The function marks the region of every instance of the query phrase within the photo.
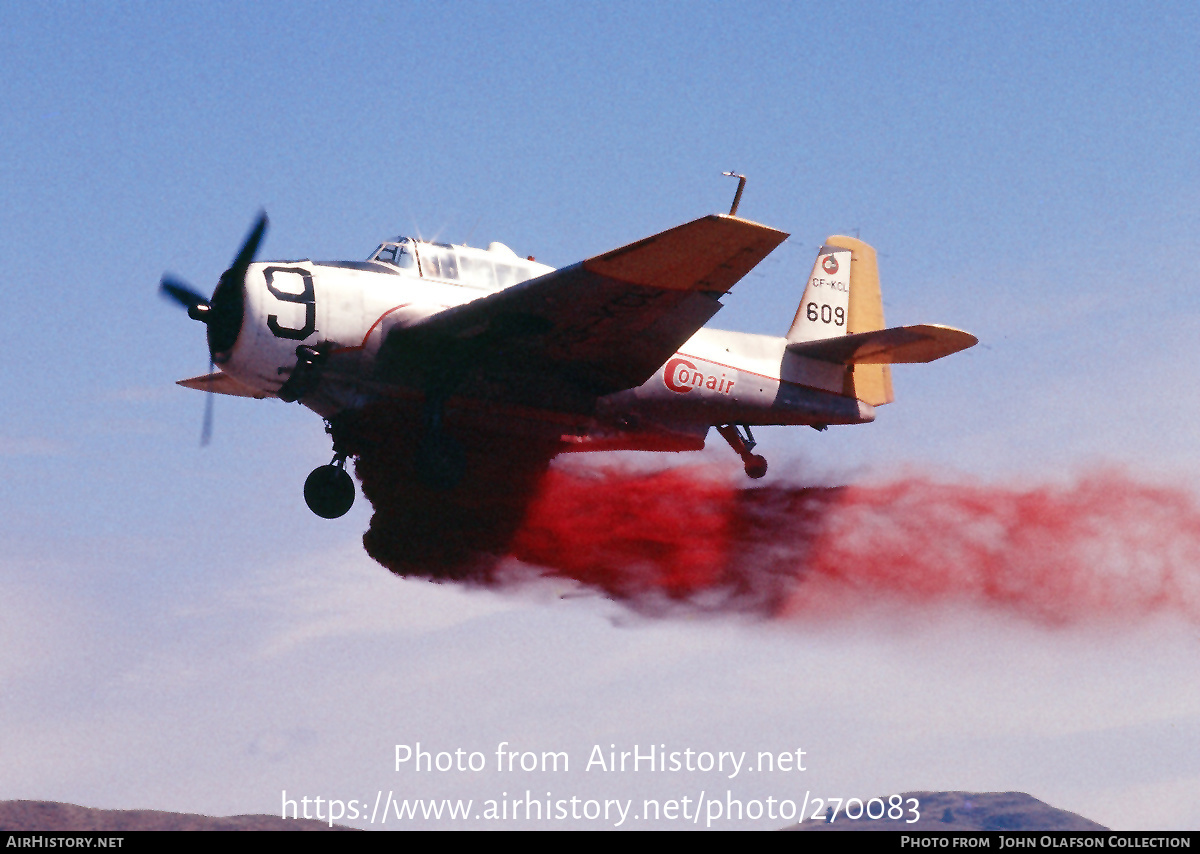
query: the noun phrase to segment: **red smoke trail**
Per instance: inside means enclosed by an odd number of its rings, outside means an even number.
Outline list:
[[[1172,612],[1200,622],[1200,510],[1187,492],[1144,484],[1111,472],[1085,478],[1073,485],[1020,488],[942,483],[915,476],[873,486],[807,487],[778,484],[741,489],[691,468],[654,473],[550,470],[510,545],[512,556],[597,588],[639,609],[682,603],[710,610],[742,610],[773,615],[836,616],[873,603],[896,602],[911,605],[963,603],[1003,609],[1051,624]]]

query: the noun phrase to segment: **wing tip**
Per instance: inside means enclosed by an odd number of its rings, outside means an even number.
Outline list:
[[[789,237],[790,233],[781,230],[746,218],[728,214],[712,214],[704,219],[717,220],[731,222],[750,227],[759,232],[770,233],[781,236],[779,242],[781,242]]]

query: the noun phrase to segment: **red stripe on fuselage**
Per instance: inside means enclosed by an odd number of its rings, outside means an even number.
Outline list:
[[[364,349],[371,333],[381,324],[385,317],[394,312],[412,305],[412,303],[405,303],[389,309],[382,314],[369,328],[364,336],[361,344],[353,346],[338,348],[332,351],[334,353],[344,353]],[[443,310],[451,306],[442,306]]]

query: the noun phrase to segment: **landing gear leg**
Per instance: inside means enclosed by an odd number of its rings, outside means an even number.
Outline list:
[[[767,461],[763,456],[751,453],[756,444],[749,425],[741,425],[747,435],[743,438],[736,425],[729,424],[716,427],[719,433],[742,459],[747,476],[753,479],[759,479],[766,475],[767,469]]]
[[[355,490],[352,478],[345,470],[345,454],[335,454],[331,464],[319,467],[311,472],[305,483],[304,490],[305,501],[312,512],[323,518],[332,519],[345,515],[353,505],[355,498]]]

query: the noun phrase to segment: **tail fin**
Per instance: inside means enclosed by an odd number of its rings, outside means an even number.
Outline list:
[[[822,340],[847,334],[847,317],[849,312],[852,259],[852,251],[828,244],[821,247],[809,278],[799,307],[786,337],[788,343]]]
[[[821,249],[806,286],[802,300],[786,338],[789,344],[818,340],[883,329],[885,325],[875,249],[863,241],[845,236],[830,236]],[[890,368],[885,364],[855,364],[847,368],[843,393],[876,406],[893,402]]]

